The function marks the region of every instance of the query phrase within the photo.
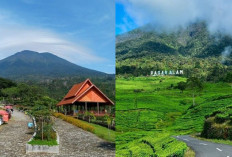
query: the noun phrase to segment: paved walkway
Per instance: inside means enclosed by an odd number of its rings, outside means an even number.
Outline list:
[[[60,155],[63,157],[67,157],[71,156],[76,157],[114,157],[115,155],[115,147],[114,145],[104,141],[93,134],[82,130],[82,129],[76,127],[71,124],[65,122],[60,119],[56,119],[56,121],[55,126],[59,134],[60,138],[61,147],[60,151],[61,151]]]
[[[95,136],[94,134],[87,132],[57,118],[55,122],[55,127],[60,137],[60,155],[52,154],[48,154],[36,153],[25,154],[25,145],[32,135],[29,129],[27,129],[27,122],[31,120],[21,112],[15,111],[11,120],[8,124],[2,125],[0,127],[0,156],[3,157],[39,157],[37,156],[44,157],[115,157],[115,147],[114,145],[103,140]]]
[[[27,122],[31,121],[30,120],[30,118],[22,113],[17,111],[15,111],[13,112],[11,120],[7,123],[9,124],[4,124],[0,126],[0,156],[3,157],[17,157],[21,155],[25,154],[25,147],[26,143],[31,137],[31,131],[27,129]]]

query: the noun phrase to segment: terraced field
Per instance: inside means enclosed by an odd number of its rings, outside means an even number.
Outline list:
[[[202,131],[205,118],[205,116],[212,114],[213,112],[232,104],[232,90],[229,84],[225,83],[204,83],[204,88],[202,92],[198,93],[195,98],[195,106],[192,105],[192,92],[189,88],[182,93],[180,90],[175,88],[178,82],[182,81],[186,81],[186,78],[171,76],[167,76],[165,77],[130,77],[132,78],[117,77],[116,84],[116,99],[117,103],[116,108],[116,124],[117,130],[121,133],[117,136],[116,143],[116,156],[157,156],[171,156],[173,155],[182,156],[187,149],[187,147],[185,143],[178,141],[172,137],[173,135],[197,133]]]

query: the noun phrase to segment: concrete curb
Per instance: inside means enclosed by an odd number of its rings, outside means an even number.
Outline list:
[[[43,145],[36,145],[28,144],[29,142],[33,140],[33,139],[36,135],[36,133],[35,131],[33,135],[30,139],[26,144],[26,154],[31,153],[42,153],[40,152],[46,153],[50,153],[59,154],[59,136],[56,130],[53,127],[53,129],[56,133],[56,134],[57,139],[56,140],[58,145],[53,146]]]
[[[41,152],[46,153],[50,153],[59,154],[59,136],[57,132],[56,131],[57,140],[56,138],[58,145],[53,146],[43,145],[36,145],[28,144],[27,142],[26,146],[26,154],[29,153],[34,153],[32,152],[37,153]],[[29,143],[32,139],[33,141],[34,136],[33,134],[33,137],[28,141]]]

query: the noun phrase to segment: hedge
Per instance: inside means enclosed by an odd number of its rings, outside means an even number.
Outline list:
[[[63,120],[76,126],[83,129],[84,130],[94,133],[95,132],[95,128],[92,126],[88,124],[84,123],[81,121],[77,119],[70,116],[67,116],[61,113],[53,113],[54,116]]]

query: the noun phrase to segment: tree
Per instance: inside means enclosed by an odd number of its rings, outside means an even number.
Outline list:
[[[36,121],[38,122],[37,125],[36,132],[37,130],[37,138],[41,138],[41,140],[44,140],[45,138],[48,140],[52,139],[53,133],[54,132],[52,126],[53,126],[53,122],[51,116],[51,114],[54,104],[56,104],[56,101],[53,99],[47,96],[44,96],[40,98],[40,99],[33,102],[34,103],[33,107],[29,111],[31,115],[35,117]]]
[[[3,89],[13,87],[17,86],[16,85],[16,83],[15,83],[10,80],[5,79],[1,78],[0,79],[0,90]]]
[[[187,87],[191,89],[192,90],[193,98],[193,106],[195,106],[195,96],[197,92],[201,92],[203,89],[203,84],[199,79],[195,77],[192,77],[188,79],[187,82]]]
[[[7,98],[6,99],[6,100],[11,103],[14,104],[15,104],[15,100],[17,99],[19,95],[18,92],[18,88],[16,87],[12,87],[10,88],[6,88],[1,90],[2,95]]]
[[[96,120],[96,118],[94,114],[95,113],[88,112],[88,111],[84,113],[85,117],[87,117],[90,124],[91,120],[92,119]]]
[[[105,120],[107,121],[108,129],[108,134],[110,137],[110,130],[113,118],[111,116],[107,115],[105,115]]]
[[[225,81],[228,82],[231,86],[232,89],[232,71],[231,73],[227,73],[226,78],[225,76]]]
[[[183,92],[186,88],[187,87],[187,83],[182,81],[178,83],[176,88],[180,90],[181,90],[182,94]]]
[[[35,117],[37,124],[36,133],[37,131],[37,137],[40,138],[42,139],[40,140],[44,140],[44,133],[45,135],[44,129],[45,127],[49,128],[46,125],[46,124],[50,126],[51,126],[51,112],[49,110],[48,106],[42,105],[44,106],[39,105],[35,105],[29,112],[33,117]],[[47,129],[47,132],[51,132],[52,131]],[[47,135],[50,133],[46,133]],[[50,136],[46,136],[47,138]]]

